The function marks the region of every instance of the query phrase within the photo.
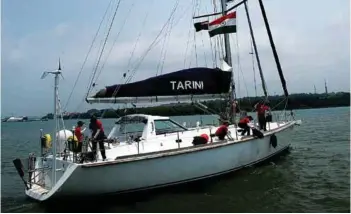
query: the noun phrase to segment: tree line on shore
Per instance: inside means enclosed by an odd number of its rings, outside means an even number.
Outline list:
[[[166,104],[168,105],[163,105],[151,107],[130,108],[114,109],[91,109],[84,113],[76,113],[64,116],[63,119],[89,119],[93,113],[98,117],[109,118],[117,118],[129,114],[136,114],[134,113],[167,116],[183,116],[188,115],[209,114],[191,104]],[[270,107],[274,110],[282,110],[285,108],[299,109],[318,108],[337,107],[350,106],[350,93],[346,92],[337,92],[339,93],[319,94],[291,94],[289,97],[289,102],[287,107],[283,96],[270,96],[268,97]],[[253,110],[254,106],[257,102],[262,101],[265,97],[246,97],[238,99],[240,109],[249,112]],[[222,112],[226,106],[225,100],[216,100],[212,101],[207,101],[201,102],[210,109],[216,112]],[[49,113],[41,119],[53,119],[53,114]]]

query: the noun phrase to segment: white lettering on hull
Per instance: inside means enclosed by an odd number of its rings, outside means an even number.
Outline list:
[[[198,89],[202,90],[204,89],[204,85],[203,81],[171,81],[170,82],[172,85],[172,90],[181,90]]]

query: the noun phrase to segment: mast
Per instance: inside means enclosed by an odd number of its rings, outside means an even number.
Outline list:
[[[264,7],[262,0],[259,0],[260,7],[264,21],[266,27],[267,33],[269,38],[273,53],[274,57],[277,67],[280,78],[284,92],[286,98],[288,98],[289,95],[287,90],[286,83],[282,70],[277,52],[275,46],[272,35],[270,29],[267,17],[266,16],[265,10]]]
[[[230,117],[229,119],[231,123],[234,123],[235,121],[235,114],[230,114],[232,107],[233,102],[235,99],[235,89],[234,76],[232,71],[231,80],[231,87],[229,93],[230,93],[229,97],[230,103],[229,113]],[[225,52],[225,59],[224,59],[229,66],[232,67],[232,61],[230,45],[229,35],[230,34],[226,33],[222,36],[224,36]],[[227,14],[227,6],[226,4],[227,0],[221,0],[221,4],[222,14],[223,16]]]
[[[57,167],[56,165],[57,141],[56,134],[58,131],[59,126],[58,121],[58,96],[59,76],[60,75],[62,75],[61,71],[61,67],[60,58],[58,68],[56,71],[44,72],[43,73],[41,77],[41,79],[43,79],[49,74],[53,74],[54,76],[54,119],[55,125],[53,142],[52,147],[52,171],[51,188],[53,188],[56,183],[56,171]]]
[[[225,61],[226,61],[228,65],[232,67],[231,48],[230,50],[230,47],[229,34],[225,33],[227,34],[224,34],[225,51],[226,53],[225,57]],[[221,0],[222,15],[225,16],[227,14],[226,9],[227,8],[226,5],[226,0]]]
[[[61,74],[60,62],[59,64],[59,69],[55,72],[54,73],[55,77],[55,81],[54,98],[54,116],[55,126],[54,135],[57,133],[58,129],[58,118],[57,120],[58,114],[57,101],[58,97],[58,93],[59,77],[60,72]],[[53,161],[52,166],[52,187],[50,188],[53,188],[56,183],[56,154],[57,138],[58,137],[54,136],[53,147],[52,145],[53,150],[53,154],[52,161]]]
[[[257,62],[260,75],[262,86],[266,101],[268,98],[267,90],[266,87],[266,83],[263,74],[259,57],[256,44],[254,35],[251,22],[247,5],[247,3],[245,0],[244,4],[249,26],[254,49]]]

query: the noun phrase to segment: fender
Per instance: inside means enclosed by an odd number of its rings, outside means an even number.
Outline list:
[[[278,147],[277,146],[277,138],[275,134],[271,135],[270,139],[270,143],[273,147],[274,148]]]

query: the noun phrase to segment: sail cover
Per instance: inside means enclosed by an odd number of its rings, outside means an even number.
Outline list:
[[[218,68],[208,68],[198,67],[196,68],[191,68],[169,73],[139,81],[131,83],[108,86],[104,89],[101,90],[92,97],[95,98],[106,98],[129,97],[167,96],[188,95],[222,94],[226,93],[230,90],[231,72],[223,71]]]

